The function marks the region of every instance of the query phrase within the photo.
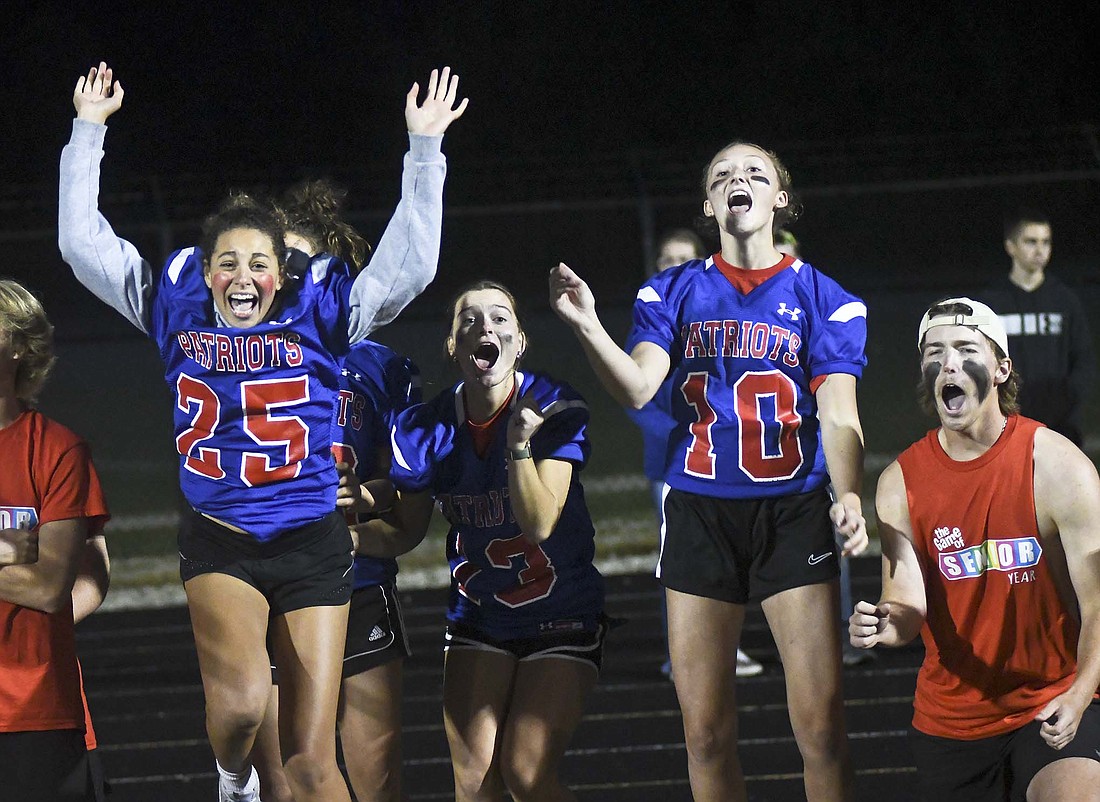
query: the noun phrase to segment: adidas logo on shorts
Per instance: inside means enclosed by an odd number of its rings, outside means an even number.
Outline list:
[[[375,625],[372,630],[368,638],[368,641],[372,642],[385,637],[386,633],[382,630],[380,626]]]

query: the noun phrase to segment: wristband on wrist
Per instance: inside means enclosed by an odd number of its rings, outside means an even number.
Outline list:
[[[532,459],[532,452],[530,446],[530,442],[522,448],[518,449],[508,447],[508,458],[513,461],[528,459]]]

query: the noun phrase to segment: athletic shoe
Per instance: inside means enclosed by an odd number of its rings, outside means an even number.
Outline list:
[[[259,791],[259,779],[255,767],[252,767],[251,775],[244,789],[240,791],[230,790],[229,785],[225,777],[219,776],[219,802],[261,802]]]
[[[751,677],[756,676],[764,672],[764,667],[762,664],[750,657],[739,648],[736,656],[736,677]]]

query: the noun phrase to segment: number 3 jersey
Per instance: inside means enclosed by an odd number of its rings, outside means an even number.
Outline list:
[[[414,406],[399,415],[392,431],[393,458],[392,479],[400,491],[430,491],[450,525],[446,549],[452,576],[448,621],[470,625],[499,640],[535,637],[552,632],[595,628],[603,612],[603,580],[592,562],[594,555],[594,530],[578,475],[591,452],[587,432],[589,413],[586,403],[571,387],[541,375],[516,373],[517,388],[505,413],[497,420],[485,457],[478,456],[463,405],[463,382],[426,403]],[[571,484],[556,528],[542,544],[532,544],[523,535],[511,511],[505,454],[507,423],[517,399],[532,394],[546,419],[531,440],[532,458],[566,460],[573,464]]]
[[[814,391],[818,382],[834,372],[860,377],[865,364],[866,308],[863,302],[808,264],[788,256],[767,272],[771,275],[744,293],[734,286],[712,258],[694,260],[654,275],[638,292],[633,311],[633,327],[627,341],[627,352],[642,342],[652,342],[669,353],[673,416],[677,423],[668,439],[665,482],[676,489],[708,496],[731,498],[771,497],[811,491],[828,483]]]
[[[336,356],[348,351],[348,300],[352,281],[343,262],[329,257],[317,257],[299,280],[288,278],[279,293],[280,305],[265,322],[243,330],[217,324],[210,292],[204,281],[200,251],[190,248],[175,252],[162,273],[151,309],[150,334],[157,344],[166,367],[165,379],[174,396],[175,443],[180,457],[180,484],[187,501],[198,511],[243,530],[262,542],[324,516],[335,510],[336,476],[332,454],[334,410],[339,374]]]

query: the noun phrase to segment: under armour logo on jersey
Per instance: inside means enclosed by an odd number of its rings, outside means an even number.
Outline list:
[[[799,316],[802,312],[802,309],[796,307],[792,309],[788,309],[785,302],[780,302],[778,309],[776,311],[778,315],[789,315],[793,322],[798,321]]]

